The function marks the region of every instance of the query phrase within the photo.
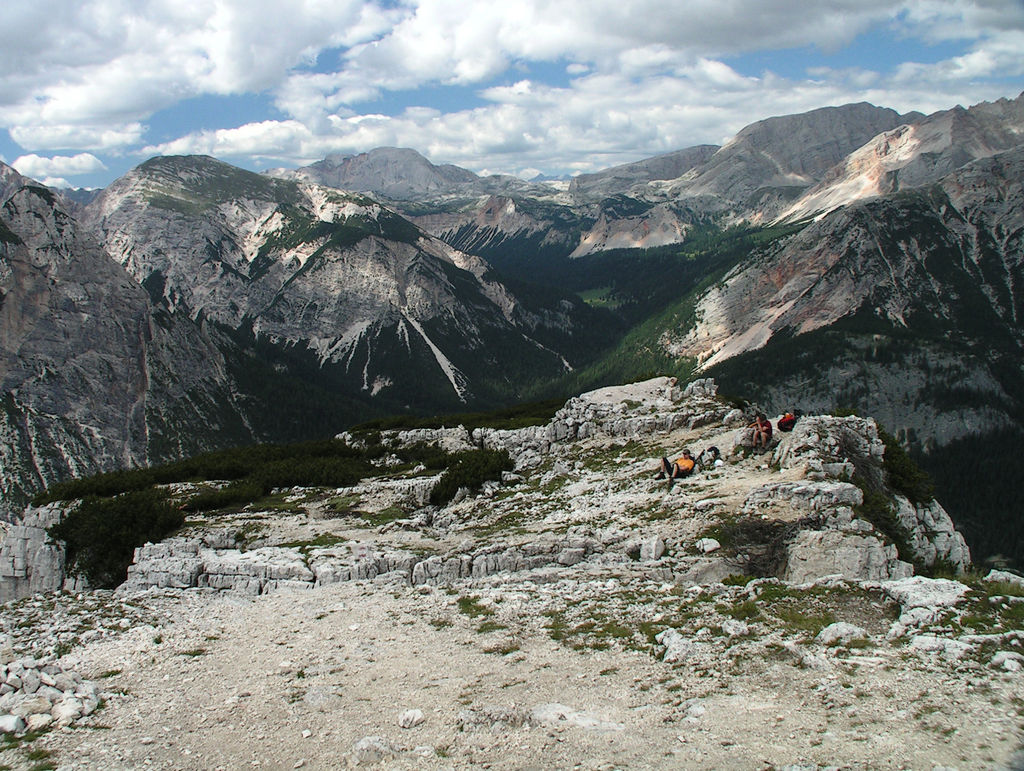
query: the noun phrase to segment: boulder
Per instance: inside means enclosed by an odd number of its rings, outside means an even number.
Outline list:
[[[1024,577],[1007,571],[997,570],[992,570],[982,579],[987,582],[995,582],[1008,583],[1024,589]]]
[[[395,751],[391,744],[384,737],[376,736],[368,736],[360,739],[353,745],[353,759],[357,765],[373,765],[384,761],[394,756]]]
[[[937,621],[947,609],[958,604],[969,591],[969,587],[959,582],[946,579],[931,579],[919,576],[915,576],[898,580],[883,582],[880,588],[901,606],[901,616],[890,626],[888,637],[900,637],[908,631]]]
[[[19,522],[8,527],[0,543],[0,603],[20,599],[39,593],[58,591],[65,586],[65,552],[63,544],[51,541],[46,529],[62,520],[68,511],[67,507],[56,504],[49,504],[42,507],[30,507],[26,509]]]
[[[787,564],[782,578],[788,582],[796,584],[811,583],[826,576],[839,575],[846,579],[876,581],[908,577],[912,574],[912,565],[899,560],[896,546],[883,544],[878,538],[871,535],[861,535],[832,530],[811,531],[805,530],[798,533],[789,546]]]
[[[704,554],[708,554],[720,549],[721,545],[719,541],[713,538],[707,537],[696,540],[695,546],[697,550]]]
[[[651,536],[641,541],[639,557],[641,561],[654,561],[660,559],[665,552],[665,544],[661,537],[657,536]]]
[[[669,628],[655,636],[655,641],[666,648],[662,658],[664,662],[680,662],[703,656],[706,652],[704,644],[690,640],[677,630]]]
[[[0,733],[8,734],[21,733],[26,730],[26,724],[22,717],[11,714],[0,715]]]
[[[924,565],[931,566],[941,563],[947,563],[957,573],[962,573],[970,566],[970,553],[964,538],[955,528],[949,515],[937,501],[933,500],[925,504],[914,504],[902,496],[896,496],[896,515],[899,521],[908,532],[910,545],[916,556]]]
[[[819,632],[815,639],[818,642],[826,646],[833,646],[842,644],[846,644],[855,639],[864,639],[869,637],[869,633],[864,628],[845,622],[837,622],[827,626]]]

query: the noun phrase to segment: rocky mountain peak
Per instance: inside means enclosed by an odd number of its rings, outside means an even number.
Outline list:
[[[972,161],[1011,149],[1020,144],[1024,133],[1024,93],[1015,100],[1001,100],[995,104],[981,103],[968,109],[958,106],[882,132],[830,169],[821,181],[801,196],[779,219],[794,220],[825,213],[858,200],[931,184]]]
[[[480,179],[470,171],[451,165],[435,165],[416,151],[408,148],[383,147],[353,156],[332,155],[307,167],[293,171],[276,170],[271,173],[289,178],[302,179],[340,189],[377,195],[394,200],[409,200],[448,191],[453,186],[470,184]]]

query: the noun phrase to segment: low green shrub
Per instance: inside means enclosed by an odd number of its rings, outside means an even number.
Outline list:
[[[511,471],[515,466],[506,450],[473,450],[454,454],[452,462],[430,492],[430,502],[435,505],[444,505],[452,500],[459,489],[463,487],[477,491],[486,480],[500,480],[502,471]]]
[[[222,488],[202,491],[191,497],[183,506],[183,510],[190,512],[211,511],[234,506],[242,506],[257,500],[267,494],[259,483],[247,480],[234,482]]]
[[[879,427],[879,435],[885,445],[883,464],[890,487],[896,492],[904,496],[915,504],[924,504],[932,500],[935,496],[934,484],[930,476],[919,467],[895,438]]]
[[[88,497],[62,521],[47,530],[51,538],[63,541],[66,545],[66,561],[72,571],[82,573],[93,587],[113,588],[125,580],[128,566],[132,560],[135,548],[149,541],[157,542],[183,525],[184,514],[172,504],[165,492],[154,489],[126,493],[112,498]]]
[[[403,430],[421,428],[435,428],[463,426],[470,430],[480,427],[503,429],[512,429],[545,424],[550,421],[556,411],[564,405],[566,399],[562,397],[527,403],[485,413],[464,413],[425,417],[410,415],[401,415],[388,417],[366,422],[353,427],[351,431],[355,433],[383,430]]]

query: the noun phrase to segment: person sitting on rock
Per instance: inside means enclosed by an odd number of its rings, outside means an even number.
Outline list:
[[[773,431],[772,425],[764,413],[758,413],[754,421],[747,426],[752,430],[753,446],[756,450],[759,446],[763,449],[767,449],[772,437]]]
[[[681,456],[671,463],[666,457],[662,457],[660,469],[657,478],[662,479],[667,477],[670,481],[688,476],[692,473],[695,467],[696,463],[689,449],[684,449]]]

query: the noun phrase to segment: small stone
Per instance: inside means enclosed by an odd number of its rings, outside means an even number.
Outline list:
[[[45,729],[53,723],[54,719],[52,715],[44,713],[36,713],[28,716],[25,721],[26,725],[28,731],[40,731]]]
[[[864,639],[869,637],[868,632],[861,627],[844,622],[836,622],[827,626],[820,631],[816,637],[816,641],[826,646],[832,646],[842,644],[846,644],[855,639]]]
[[[376,764],[393,755],[394,750],[385,738],[377,736],[367,736],[357,741],[353,747],[354,758],[357,764],[364,765]]]
[[[665,543],[659,536],[652,536],[641,541],[640,546],[640,557],[641,561],[655,561],[661,558],[665,551]]]
[[[418,709],[411,709],[403,712],[400,716],[398,722],[399,726],[404,729],[410,729],[424,722],[424,715],[422,711]]]
[[[13,733],[20,733],[25,731],[26,727],[25,721],[19,716],[10,714],[0,715],[0,733],[8,734]]]
[[[22,676],[22,684],[21,689],[28,694],[32,694],[37,691],[41,683],[40,677],[34,668],[26,668]]]
[[[52,704],[45,698],[41,696],[36,696],[22,700],[10,710],[15,714],[25,718],[32,714],[49,714],[52,709]]]
[[[83,705],[81,701],[76,698],[66,698],[52,707],[51,714],[55,722],[59,726],[64,726],[69,725],[82,716],[83,710]]]
[[[713,538],[701,538],[695,543],[696,548],[702,553],[707,554],[719,550],[721,546],[720,542]]]
[[[309,729],[304,729],[301,733],[302,738],[307,739],[311,737],[313,732]]]
[[[742,621],[731,619],[726,619],[722,624],[723,631],[730,637],[739,637],[748,635],[750,632],[749,625]]]
[[[1024,666],[1024,656],[1015,652],[1010,652],[1004,651],[996,654],[991,661],[991,666],[995,668],[1001,668],[1008,672],[1020,672]]]

